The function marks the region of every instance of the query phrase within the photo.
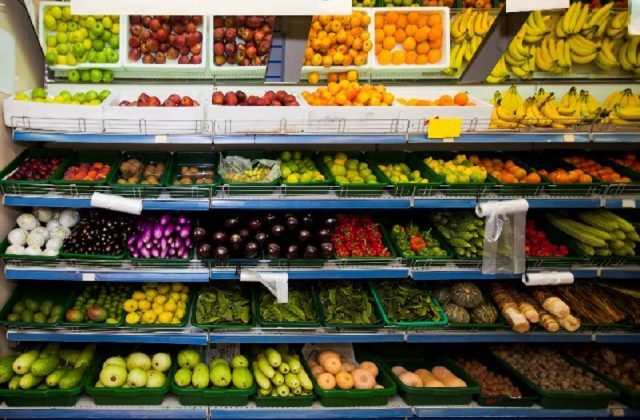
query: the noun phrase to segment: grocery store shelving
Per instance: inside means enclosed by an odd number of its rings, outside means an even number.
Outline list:
[[[3,195],[3,204],[9,206],[24,206],[33,207],[42,206],[60,208],[91,208],[91,197],[71,197],[49,196],[33,196],[11,195]],[[147,199],[143,200],[143,210],[167,210],[200,211],[207,211],[210,207],[210,200],[206,198],[204,199],[183,199],[181,200],[157,198],[159,199]]]
[[[121,143],[128,144],[211,144],[212,140],[211,136],[199,134],[185,135],[157,135],[135,134],[102,134],[80,133],[63,133],[14,130],[13,137],[14,141],[35,142],[70,143],[105,144],[117,144]]]
[[[97,281],[134,282],[172,281],[188,283],[201,283],[208,282],[210,273],[208,269],[204,268],[135,268],[131,266],[122,266],[118,267],[100,266],[96,261],[90,265],[75,265],[67,266],[61,265],[37,266],[5,264],[4,271],[6,280],[27,280],[92,282]]]

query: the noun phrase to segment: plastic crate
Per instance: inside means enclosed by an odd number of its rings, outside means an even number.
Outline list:
[[[269,408],[290,407],[308,407],[312,406],[314,399],[313,391],[307,395],[299,395],[295,396],[291,394],[286,397],[261,396],[258,392],[254,397],[255,403],[257,407]],[[313,377],[305,362],[303,362],[303,356],[299,354],[301,363],[301,369],[304,369],[310,379]]]
[[[567,183],[559,184],[550,179],[546,191],[549,195],[556,196],[583,196],[599,194],[604,191],[604,185],[598,178],[593,178],[591,184]],[[540,155],[533,156],[527,155],[520,155],[516,157],[525,165],[529,168],[536,171],[545,170],[549,173],[557,169],[571,170],[575,169],[572,165],[554,158],[543,157]]]
[[[31,195],[40,195],[49,193],[51,189],[48,185],[50,184],[51,180],[58,178],[61,174],[71,152],[65,149],[47,149],[35,148],[25,150],[6,166],[0,173],[0,184],[4,194]],[[47,158],[52,158],[56,157],[61,159],[60,166],[52,173],[48,179],[40,181],[30,180],[13,180],[5,179],[12,174],[28,157]]]
[[[381,196],[387,185],[387,182],[378,178],[378,182],[374,183],[351,183],[345,184],[338,181],[334,178],[334,182],[337,187],[336,194],[342,197]],[[361,163],[367,163],[366,156],[359,152],[344,152],[349,159],[357,159]],[[323,172],[331,173],[330,169],[324,162],[324,156],[333,156],[333,154],[326,153],[319,156],[318,160],[318,164],[325,168],[320,170]],[[369,167],[373,173],[373,168]]]
[[[121,307],[121,315],[120,320],[116,323],[109,323],[105,322],[101,323],[87,321],[85,322],[71,322],[64,320],[61,323],[61,325],[71,327],[78,327],[82,328],[84,327],[88,328],[101,327],[109,328],[122,326],[126,315],[125,311]],[[76,289],[73,294],[68,304],[65,308],[65,313],[74,307],[74,304],[78,296],[83,291],[80,289]]]
[[[220,183],[220,178],[217,172],[218,153],[214,152],[176,152],[173,157],[166,186],[170,196],[176,198],[209,198]],[[210,184],[192,184],[189,185],[173,183],[180,175],[180,166],[195,166],[199,169],[212,170],[214,182]]]
[[[116,166],[121,156],[121,152],[115,151],[79,151],[66,161],[60,174],[52,180],[52,183],[63,187],[64,193],[69,194],[89,194],[93,192],[95,188],[104,186],[116,170]],[[69,167],[73,166],[77,166],[83,163],[93,164],[93,163],[100,162],[110,165],[110,169],[107,175],[103,180],[97,181],[69,180],[63,180],[64,174]]]
[[[476,183],[471,182],[467,183],[447,183],[445,178],[438,191],[447,196],[474,195],[483,194],[489,192],[494,192],[498,183],[489,173],[484,182]],[[418,152],[412,154],[412,158],[416,159],[423,163],[426,158],[431,157],[435,159],[442,159],[446,161],[454,159],[456,155],[455,153],[447,152]],[[434,171],[425,164],[426,167],[434,173]]]
[[[320,315],[322,324],[328,327],[339,329],[378,329],[384,326],[384,320],[380,309],[373,296],[370,288],[363,284],[363,288],[368,295],[371,304],[374,317],[374,321],[370,324],[354,323],[347,323],[343,324],[337,323],[332,323],[327,321],[324,313],[324,307],[320,299],[320,291],[313,295],[316,300],[316,304],[320,311]]]
[[[126,318],[124,318],[123,326],[131,328],[144,328],[155,329],[159,328],[166,329],[175,329],[184,328],[187,324],[189,320],[190,315],[192,311],[191,309],[194,304],[194,292],[190,290],[188,302],[186,304],[185,313],[184,317],[180,323],[173,324],[159,323],[147,324],[143,323],[131,324],[126,322]]]
[[[166,152],[126,152],[117,164],[117,168],[112,174],[107,183],[111,188],[113,194],[127,197],[144,198],[157,198],[166,184],[169,176],[169,171],[171,159],[171,155]],[[148,185],[139,183],[135,184],[120,184],[116,181],[120,178],[120,165],[130,158],[138,159],[142,164],[142,172],[148,163],[161,163],[165,164],[165,168],[159,180],[158,184],[152,185]],[[143,175],[140,173],[140,183],[144,180]]]
[[[249,330],[255,327],[256,323],[256,316],[252,309],[251,296],[251,292],[248,286],[244,286],[242,292],[244,297],[249,298],[250,316],[249,324],[243,324],[239,322],[235,323],[227,323],[223,322],[219,323],[201,323],[197,321],[196,316],[197,305],[201,291],[208,286],[201,287],[196,296],[192,298],[193,304],[191,310],[191,325],[203,329],[215,329],[238,330]],[[225,284],[225,282],[216,282],[211,284],[211,286],[220,286]]]
[[[31,298],[39,304],[47,300],[51,301],[54,307],[60,305],[63,309],[67,307],[71,301],[72,297],[71,289],[67,286],[61,286],[59,285],[54,288],[44,288],[31,284],[17,286],[0,311],[0,323],[7,326],[26,327],[31,327],[35,328],[42,327],[49,327],[57,325],[64,319],[64,310],[59,316],[57,321],[52,323],[44,322],[45,323],[14,321],[8,321],[7,317],[11,314],[14,306],[17,302]]]
[[[0,243],[0,258],[7,260],[37,261],[55,261],[59,256],[30,255],[20,254],[13,254],[7,253],[7,248],[10,246],[8,236]],[[15,225],[12,229],[18,228],[18,225]]]
[[[431,265],[442,265],[442,263],[438,263],[438,260],[449,260],[454,258],[454,250],[436,228],[430,227],[431,232],[433,236],[439,243],[439,247],[445,251],[447,255],[441,256],[432,256],[410,255],[404,253],[399,247],[396,240],[395,241],[390,233],[389,237],[396,254],[406,260],[407,260],[408,264],[414,266],[416,261],[426,261],[430,260],[432,261]],[[407,228],[409,222],[404,225],[400,224],[402,227]],[[419,227],[424,226],[424,224],[416,223]],[[394,228],[391,225],[391,230]]]
[[[303,158],[308,157],[314,161],[317,170],[321,172],[325,179],[320,181],[303,182],[293,183],[287,183],[281,176],[281,190],[284,195],[296,195],[325,194],[329,191],[330,187],[334,184],[335,180],[328,169],[318,161],[317,156],[311,152],[303,151],[302,156]],[[267,158],[275,160],[280,158],[280,153],[270,153]]]
[[[276,191],[277,187],[280,183],[280,177],[278,176],[275,180],[267,182],[227,182],[223,176],[219,174],[220,181],[224,186],[229,195],[269,195]],[[250,160],[263,159],[269,159],[266,152],[256,151],[228,151],[220,156],[221,160],[228,156],[240,156]],[[222,164],[220,162],[219,171]]]
[[[389,235],[385,227],[381,223],[376,223],[377,226],[382,236],[382,243],[388,250],[391,256],[385,257],[338,257],[342,260],[353,262],[361,262],[365,263],[369,261],[381,261],[386,260],[390,261],[397,257],[394,247],[392,243]]]
[[[438,327],[447,325],[448,319],[437,299],[431,296],[431,298],[439,313],[442,319],[437,321],[391,321],[388,317],[387,312],[384,305],[376,291],[375,282],[369,282],[371,293],[381,314],[385,324],[388,326],[393,326],[418,329]],[[425,287],[418,283],[416,283],[417,287]]]
[[[258,324],[263,327],[272,328],[279,328],[320,327],[321,325],[320,310],[318,306],[318,301],[314,291],[313,287],[309,286],[306,290],[307,291],[316,315],[316,321],[296,322],[288,322],[284,321],[280,322],[274,321],[266,321],[261,317],[260,306],[262,293],[270,293],[265,288],[261,294],[257,287],[252,288],[252,299],[253,313]],[[290,290],[292,287],[290,284],[289,286]]]
[[[405,152],[371,152],[366,155],[367,161],[374,174],[381,180],[391,186],[391,194],[395,196],[430,196],[434,194],[443,181],[442,177],[434,173],[421,162],[411,158],[411,155]],[[379,167],[380,164],[397,164],[399,163],[406,163],[412,171],[418,170],[421,176],[429,180],[429,183],[412,183],[408,182],[394,183],[389,179]]]

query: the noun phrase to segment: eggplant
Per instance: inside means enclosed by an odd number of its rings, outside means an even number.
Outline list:
[[[337,223],[337,219],[333,218],[327,218],[324,222],[324,224],[327,228],[332,229],[336,227]]]
[[[241,229],[237,231],[239,232],[237,232],[243,240],[247,240],[250,236],[250,233],[248,229],[244,228]]]
[[[171,220],[172,218],[170,213],[165,213],[165,214],[161,216],[160,221],[159,220],[160,225],[166,225],[171,222]]]
[[[235,230],[239,226],[239,222],[240,223],[238,218],[230,218],[225,220],[224,225],[225,229],[230,230]]]
[[[297,258],[298,258],[299,253],[299,249],[298,245],[294,244],[290,244],[287,248],[286,254],[286,258],[292,259]]]
[[[229,258],[229,250],[224,246],[218,246],[215,250],[215,258],[219,260],[228,260]]]
[[[199,226],[194,229],[192,235],[193,238],[196,242],[197,243],[201,241],[205,238],[207,234],[206,230],[202,227]]]
[[[304,254],[304,258],[307,259],[313,259],[318,257],[318,250],[316,246],[312,245],[307,245],[305,248]]]
[[[335,250],[333,244],[329,242],[322,242],[320,246],[320,255],[324,258],[331,258],[334,256]]]
[[[254,237],[254,239],[257,243],[260,246],[264,246],[266,243],[268,239],[268,235],[267,234],[262,232],[258,232]]]
[[[308,213],[304,215],[302,219],[302,224],[308,227],[312,226],[314,223],[314,219],[311,213]]]
[[[293,216],[291,216],[286,219],[286,225],[288,230],[291,231],[296,230],[298,227],[299,223],[297,218]]]
[[[321,242],[326,242],[330,241],[332,236],[332,232],[330,229],[326,228],[320,228],[317,233],[318,237]]]
[[[277,224],[273,226],[271,230],[271,236],[275,237],[279,237],[282,236],[285,230],[285,228],[281,225]]]
[[[169,224],[164,225],[164,228],[162,232],[163,236],[167,237],[171,235],[174,231],[175,227],[172,223],[167,223]],[[155,233],[155,229],[154,232],[154,236],[156,236]]]
[[[277,216],[271,213],[268,213],[264,218],[264,222],[268,225],[274,225],[277,221]]]
[[[218,231],[214,233],[213,238],[213,242],[217,245],[221,245],[226,243],[229,239],[229,237],[225,232],[221,231]]]
[[[280,257],[281,249],[281,247],[276,243],[272,242],[268,244],[267,249],[267,257],[270,259],[275,259]]]
[[[250,220],[248,225],[250,230],[251,229],[255,232],[261,231],[260,230],[262,226],[262,221],[258,218],[254,218]]]
[[[249,242],[245,245],[244,252],[244,257],[247,258],[255,258],[258,254],[258,249],[259,251],[258,245],[254,242]]]
[[[211,256],[211,251],[212,249],[210,245],[206,243],[203,243],[198,247],[197,252],[198,259],[202,260],[209,259]]]
[[[229,244],[231,248],[233,251],[237,251],[242,247],[243,241],[242,237],[238,234],[232,234],[229,239]]]
[[[298,239],[302,244],[311,240],[311,234],[308,230],[304,229],[303,229],[298,232]]]

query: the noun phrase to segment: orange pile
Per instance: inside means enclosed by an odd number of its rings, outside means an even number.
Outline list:
[[[361,85],[357,82],[350,82],[347,80],[341,80],[338,82],[331,82],[325,87],[319,87],[313,92],[303,91],[302,95],[309,105],[314,106],[389,106],[393,104],[394,99],[394,95],[386,91],[385,85],[377,85],[365,84]]]
[[[492,0],[463,0],[463,8],[475,8],[488,9],[492,8]]]
[[[329,67],[334,66],[361,66],[367,63],[367,54],[373,47],[367,27],[370,22],[370,18],[366,13],[355,11],[351,15],[339,16],[325,15],[313,17],[307,45],[304,55],[304,65]]]
[[[389,11],[381,11],[375,13],[375,49],[377,60],[380,65],[422,65],[438,63],[442,59],[443,28],[441,15],[436,12],[425,12],[411,11],[407,12]]]
[[[428,100],[413,98],[409,100],[398,98],[398,102],[403,105],[408,106],[475,106],[476,104],[469,101],[469,95],[465,92],[459,92],[453,98],[449,95],[443,95],[437,99],[432,101]]]
[[[474,165],[481,166],[497,180],[505,184],[522,183],[537,184],[541,182],[541,177],[538,173],[534,172],[527,173],[525,169],[517,165],[511,160],[504,162],[500,159],[496,158],[491,159],[486,157],[480,158],[476,155],[472,155],[471,160]]]
[[[574,184],[578,183],[583,184],[588,184],[592,183],[592,177],[583,171],[579,169],[567,171],[561,168],[559,168],[551,172],[547,172],[546,170],[540,170],[537,172],[541,175],[545,176],[555,183],[560,184]]]
[[[623,176],[610,167],[601,164],[592,159],[589,159],[583,156],[570,156],[563,159],[565,161],[571,164],[592,176],[594,176],[605,182],[626,183],[630,183],[631,179]]]

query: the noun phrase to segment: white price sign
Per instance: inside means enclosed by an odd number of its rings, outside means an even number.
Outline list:
[[[278,303],[288,303],[288,273],[269,272],[253,270],[242,270],[240,274],[240,282],[258,282],[264,285],[276,298]]]
[[[538,0],[534,1],[516,0],[506,0],[506,11],[507,13],[531,11],[540,10],[542,11],[554,9],[567,9],[569,6],[569,0]]]
[[[640,0],[629,0],[629,17],[628,30],[629,34],[634,35],[640,35]]]

